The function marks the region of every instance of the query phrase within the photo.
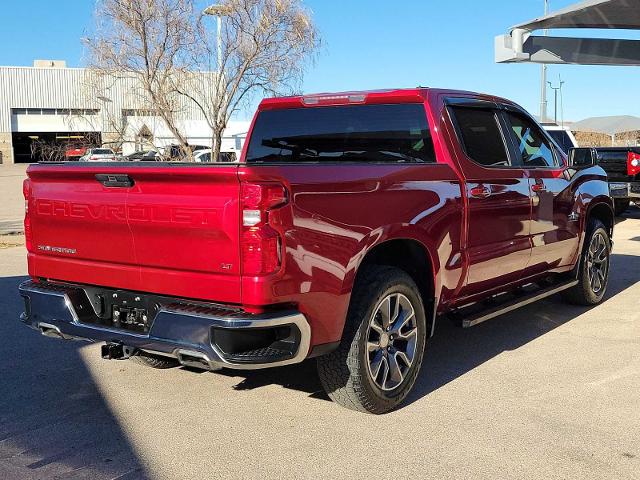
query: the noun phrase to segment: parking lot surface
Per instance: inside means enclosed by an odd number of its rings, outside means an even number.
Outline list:
[[[0,235],[10,234],[23,231],[24,205],[24,201],[22,191],[22,181],[26,176],[27,164],[16,164],[14,165],[0,165]]]
[[[425,361],[416,388],[402,408],[380,417],[345,410],[330,402],[319,386],[314,361],[269,371],[202,373],[179,368],[159,372],[127,361],[102,361],[98,345],[44,338],[17,321],[22,307],[16,288],[26,275],[23,246],[0,248],[0,317],[2,322],[0,356],[0,478],[8,479],[265,478],[423,478],[640,479],[640,209],[633,209],[617,224],[610,282],[606,302],[592,309],[565,305],[557,296],[465,331],[443,321],[438,324],[435,337],[428,343]]]

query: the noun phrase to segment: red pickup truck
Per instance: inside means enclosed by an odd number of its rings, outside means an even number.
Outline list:
[[[158,369],[178,365],[214,370],[222,368],[251,369],[291,364],[316,356],[320,381],[331,398],[346,407],[380,414],[397,406],[411,390],[421,366],[425,346],[439,319],[447,315],[467,327],[562,290],[568,300],[588,305],[601,302],[607,285],[614,214],[605,172],[594,163],[593,152],[575,149],[567,159],[555,143],[521,107],[502,98],[466,92],[418,88],[412,89],[301,96],[263,100],[256,114],[239,164],[157,163],[66,163],[31,165],[24,188],[27,209],[25,224],[30,279],[19,287],[26,304],[21,320],[49,336],[103,341],[104,358],[130,358]]]

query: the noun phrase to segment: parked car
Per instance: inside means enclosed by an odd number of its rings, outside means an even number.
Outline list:
[[[87,150],[84,156],[80,157],[79,161],[116,161],[116,156],[113,150],[109,148],[94,148]]]
[[[162,153],[164,157],[168,160],[176,161],[184,158],[184,152],[181,146],[173,144],[174,145],[169,145],[164,148]],[[190,145],[189,147],[193,153],[197,153],[199,151],[209,149],[209,147],[202,145]]]
[[[125,156],[125,160],[130,161],[157,161],[159,156],[158,152],[154,150],[145,150],[143,151],[137,151]]]
[[[201,163],[208,163],[212,161],[212,149],[203,149],[195,152],[193,156],[194,158],[194,162]],[[236,153],[228,151],[229,152],[220,152],[220,157],[219,162],[226,163],[237,162]]]
[[[183,166],[116,163],[109,167],[81,168],[67,164],[30,166],[24,188],[27,208],[25,227],[30,279],[18,288],[26,303],[21,321],[49,336],[103,341],[102,356],[111,359],[129,358],[157,369],[181,365],[202,369],[252,369],[281,366],[317,357],[318,373],[325,390],[335,402],[356,410],[382,414],[396,407],[411,390],[422,365],[425,345],[445,315],[468,327],[561,291],[569,302],[585,305],[600,304],[606,291],[614,216],[605,173],[595,162],[592,149],[573,149],[568,159],[530,115],[515,103],[496,97],[459,91],[420,88],[268,99],[261,101],[240,163]]]
[[[616,215],[620,215],[628,209],[631,201],[640,201],[640,147],[596,147],[598,165],[602,167],[608,175],[610,193],[614,200],[615,210]]]
[[[578,147],[578,145],[574,135],[568,126],[559,125],[555,123],[542,123],[543,127],[565,154],[568,153],[569,149]]]
[[[65,160],[68,161],[79,160],[82,156],[86,155],[87,149],[85,146],[79,146],[68,146],[65,151]]]

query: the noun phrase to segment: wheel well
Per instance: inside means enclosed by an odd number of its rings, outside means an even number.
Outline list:
[[[417,241],[408,239],[388,240],[376,246],[367,253],[360,265],[359,272],[362,271],[362,267],[368,265],[383,265],[397,267],[410,275],[418,287],[424,304],[428,324],[428,331],[433,331],[433,304],[434,300],[433,269],[430,258],[424,245]],[[358,281],[357,275],[355,281]]]
[[[603,202],[600,202],[590,208],[589,213],[589,218],[593,217],[599,220],[604,224],[608,231],[610,236],[611,236],[613,232],[614,220],[614,214],[610,206]]]

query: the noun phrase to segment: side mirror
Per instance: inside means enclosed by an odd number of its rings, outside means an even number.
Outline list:
[[[595,165],[597,164],[597,152],[595,148],[570,148],[568,154],[568,166],[575,168],[583,168]]]

